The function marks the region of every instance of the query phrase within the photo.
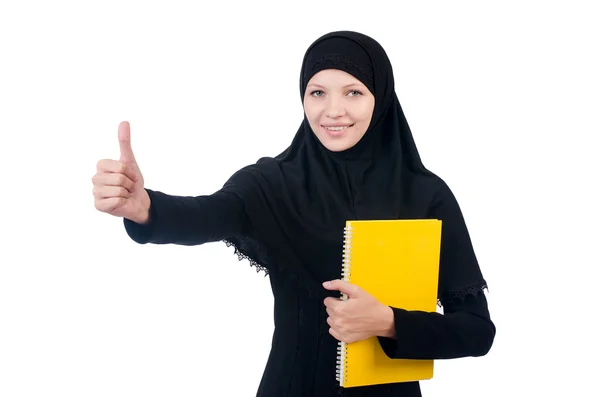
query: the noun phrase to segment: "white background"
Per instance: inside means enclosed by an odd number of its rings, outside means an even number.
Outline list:
[[[560,395],[598,396],[597,367],[599,329],[597,325],[598,211],[599,58],[600,15],[588,1],[461,1],[395,2],[373,1],[329,1],[267,4],[259,2],[126,2],[4,1],[0,7],[0,160],[2,199],[0,267],[0,397],[35,396],[254,396],[269,352],[272,329],[272,297],[267,279],[233,255],[233,250],[220,243],[194,247],[137,245],[126,236],[121,220],[94,210],[91,179],[99,158],[118,158],[117,124],[124,119],[131,121],[132,143],[149,188],[180,195],[208,194],[218,189],[233,172],[263,156],[277,155],[289,144],[303,117],[297,82],[304,50],[318,36],[337,29],[357,30],[375,37],[386,49],[394,65],[398,93],[426,166],[446,180],[460,200],[484,274],[490,283],[489,304],[499,333],[488,356],[437,363],[435,379],[422,384],[424,396],[524,396],[556,392]]]

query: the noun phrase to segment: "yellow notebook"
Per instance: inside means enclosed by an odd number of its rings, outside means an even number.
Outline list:
[[[408,310],[436,312],[441,234],[441,220],[417,219],[415,220],[384,220],[346,221],[342,274],[342,278],[349,283],[357,285],[387,306],[402,308]],[[352,387],[388,383],[425,380],[433,377],[434,360],[420,360],[390,359],[383,351],[376,336],[362,341],[348,344],[339,341],[337,378],[341,387]],[[342,300],[348,300],[347,296],[342,293]]]

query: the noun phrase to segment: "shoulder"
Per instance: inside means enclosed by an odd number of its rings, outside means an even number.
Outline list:
[[[247,190],[270,181],[273,180],[273,176],[279,173],[279,161],[271,157],[262,157],[255,163],[246,165],[234,172],[224,184],[224,188],[230,188]]]
[[[437,175],[433,175],[430,179],[429,183],[430,195],[429,205],[427,211],[428,217],[434,219],[438,219],[442,221],[444,233],[446,237],[452,236],[456,237],[460,235],[465,237],[468,235],[465,218],[460,204],[454,191],[446,181]]]
[[[276,172],[280,170],[279,162],[277,159],[270,157],[260,157],[255,163],[249,164],[241,168],[234,173],[231,177],[240,178],[254,178],[262,176],[262,177],[267,176]]]
[[[460,207],[456,195],[448,183],[440,176],[432,172],[431,171],[428,175],[419,175],[420,195],[422,199],[427,198],[428,206],[428,212],[432,217],[444,218],[454,214],[460,214]]]
[[[451,205],[452,206],[458,205],[457,199],[453,191],[447,182],[437,175],[434,190],[435,192],[433,202],[433,208]]]

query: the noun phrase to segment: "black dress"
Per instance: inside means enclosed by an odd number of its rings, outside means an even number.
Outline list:
[[[414,397],[421,396],[419,382],[414,382],[345,389],[340,388],[335,380],[337,342],[328,332],[327,316],[322,299],[309,296],[291,279],[273,271],[269,276],[274,297],[275,327],[270,355],[256,396],[263,397],[286,397],[383,396]],[[496,330],[488,311],[486,298],[479,285],[474,285],[472,289],[456,299],[449,297],[443,302],[444,314],[408,311],[393,307],[397,339],[378,338],[389,357],[417,359],[445,359],[485,355],[492,345]],[[225,240],[229,237],[251,233],[243,205],[238,198],[222,191],[210,195],[195,197],[173,196],[147,189],[151,199],[151,222],[147,225],[140,225],[125,219],[125,228],[131,238],[139,243],[194,245]],[[453,208],[446,211],[443,202],[437,204],[427,216],[444,220],[454,214]],[[330,252],[322,252],[323,257],[340,258],[330,265],[339,276],[341,247],[332,247]]]

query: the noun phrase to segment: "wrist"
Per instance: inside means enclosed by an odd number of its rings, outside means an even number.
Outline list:
[[[135,222],[142,225],[147,224],[150,222],[150,211],[151,201],[149,196],[147,192],[145,191],[143,192],[145,193],[142,198],[142,204],[139,213]]]
[[[377,336],[390,338],[394,339],[396,337],[395,326],[394,313],[392,308],[388,306],[382,305],[382,308],[380,316],[380,322],[381,324],[380,331]]]

